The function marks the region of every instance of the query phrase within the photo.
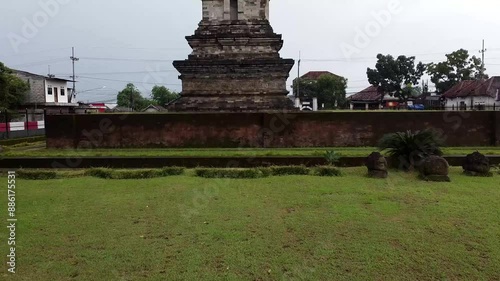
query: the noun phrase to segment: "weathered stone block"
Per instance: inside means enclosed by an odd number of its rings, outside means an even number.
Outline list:
[[[467,155],[465,159],[463,164],[464,174],[471,176],[482,177],[490,177],[494,175],[490,172],[491,168],[489,159],[484,155],[478,152],[474,152],[474,153]]]
[[[425,159],[419,167],[420,173],[420,178],[426,181],[447,182],[451,181],[448,175],[449,173],[449,165],[447,161],[443,158],[438,156],[430,156]]]
[[[374,152],[369,156],[367,157],[366,162],[366,166],[368,170],[368,176],[374,178],[387,178],[388,176],[387,166],[387,161],[385,157],[378,152]]]

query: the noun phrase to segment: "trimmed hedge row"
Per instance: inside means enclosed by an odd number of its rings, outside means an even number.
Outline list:
[[[249,169],[238,169],[216,168],[201,168],[195,170],[195,175],[199,177],[208,178],[226,178],[239,179],[260,178],[272,176],[306,175],[327,176],[341,176],[341,171],[337,168],[333,166],[322,166],[311,169],[304,166],[276,166],[276,167]]]
[[[17,172],[16,170],[16,175],[18,178],[30,180],[45,180],[56,179],[58,174],[54,171],[33,170],[18,170]]]
[[[304,166],[274,166],[276,167],[252,168],[245,169],[225,168],[200,168],[194,170],[195,176],[206,178],[250,179],[263,178],[273,176],[306,175],[325,176],[341,176],[341,170],[333,166],[321,166],[311,169]],[[163,177],[180,175],[184,174],[185,168],[179,167],[166,167],[161,169],[122,170],[118,170],[106,168],[93,168],[78,173],[78,176],[87,176],[105,179],[147,179]],[[16,173],[19,178],[31,180],[46,180],[69,177],[64,171],[30,170],[18,170]]]
[[[195,175],[199,177],[208,178],[219,178],[242,179],[250,179],[266,177],[269,175],[263,173],[260,169],[219,169],[215,168],[211,169],[208,168],[204,169],[195,169]]]
[[[312,170],[304,166],[276,166],[270,168],[273,176],[277,176],[296,175],[309,175],[311,171]]]
[[[85,175],[99,178],[108,179],[146,179],[164,177],[170,176],[181,175],[184,173],[184,168],[178,167],[164,167],[166,168],[158,169],[136,170],[117,170],[105,168],[93,168],[86,171]]]

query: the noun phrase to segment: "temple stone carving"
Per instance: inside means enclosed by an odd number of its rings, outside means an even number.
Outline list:
[[[294,64],[294,59],[282,59],[279,54],[283,44],[282,35],[275,34],[269,22],[269,0],[202,0],[203,8],[203,18],[194,34],[185,38],[193,50],[186,61],[174,61],[174,67],[181,73],[179,77],[182,81],[182,91],[181,98],[168,105],[169,111],[208,112],[245,112],[293,109],[293,104],[287,97],[286,83],[290,71]]]

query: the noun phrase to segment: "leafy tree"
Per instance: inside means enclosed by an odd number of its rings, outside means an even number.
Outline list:
[[[323,103],[327,109],[338,107],[343,107],[347,102],[346,95],[347,79],[334,75],[325,74],[320,76],[318,80],[298,79],[298,85],[295,78],[293,88],[294,95],[297,95],[297,86],[300,86],[300,98],[318,98],[318,103],[320,107]]]
[[[431,80],[436,86],[438,93],[442,94],[457,84],[462,81],[479,79],[483,78],[487,78],[483,64],[481,60],[475,56],[470,57],[469,52],[463,49],[459,50],[447,55],[446,54],[447,60],[443,62],[429,64],[427,72],[431,76]]]
[[[144,98],[134,84],[130,83],[122,90],[118,93],[117,98],[117,102],[118,106],[132,108],[135,112],[143,109],[149,105],[150,101]]]
[[[313,97],[316,95],[317,91],[317,84],[315,80],[311,80],[299,78],[300,79],[295,79],[293,82],[293,92],[294,96],[297,96],[297,92],[300,91],[299,96],[301,98],[308,98]]]
[[[317,82],[317,92],[318,102],[320,105],[325,104],[325,108],[345,107],[347,101],[346,97],[347,79],[338,76],[334,76],[326,74],[320,77]]]
[[[28,92],[30,88],[28,83],[23,80],[15,75],[13,71],[0,62],[0,110],[3,111],[13,112],[19,108],[23,103]]]
[[[152,90],[151,97],[153,102],[161,106],[164,106],[169,103],[179,98],[179,94],[176,93],[171,91],[164,86],[154,86]]]
[[[386,93],[397,98],[401,101],[406,103],[409,98],[413,96],[414,92],[414,87],[419,84],[419,81],[425,72],[426,66],[420,62],[415,66],[415,57],[407,57],[402,55],[395,59],[393,56],[389,55],[385,56],[380,53],[377,57],[378,61],[376,64],[375,69],[367,68],[367,74],[369,83],[377,87],[380,93],[384,94]]]

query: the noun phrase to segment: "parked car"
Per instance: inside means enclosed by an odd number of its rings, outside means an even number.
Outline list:
[[[408,105],[408,110],[425,110],[425,106],[421,104],[416,104],[412,105]]]

